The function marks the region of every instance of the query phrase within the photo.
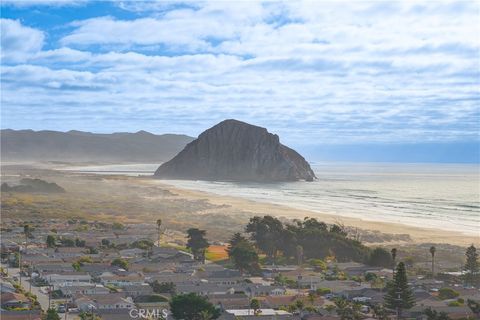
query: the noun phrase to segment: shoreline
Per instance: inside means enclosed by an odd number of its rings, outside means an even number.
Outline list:
[[[234,195],[222,195],[211,191],[173,185],[164,180],[154,179],[149,176],[136,176],[121,174],[104,174],[74,172],[55,165],[25,165],[19,164],[18,167],[6,165],[3,169],[11,168],[13,170],[2,170],[2,178],[11,174],[24,174],[42,177],[49,181],[54,181],[71,188],[72,192],[67,193],[65,201],[73,195],[78,199],[88,199],[94,203],[105,200],[95,191],[97,186],[101,192],[107,192],[115,202],[118,196],[132,195],[148,201],[140,203],[143,212],[137,212],[137,216],[126,213],[121,215],[127,220],[143,222],[158,214],[169,214],[168,212],[157,211],[166,200],[166,210],[180,213],[184,221],[178,220],[177,227],[183,226],[191,218],[205,228],[217,229],[221,233],[226,233],[227,229],[231,231],[246,223],[251,216],[257,216],[270,215],[290,220],[311,217],[327,223],[339,223],[344,225],[354,232],[357,228],[365,236],[373,235],[373,241],[369,241],[367,245],[407,245],[425,243],[432,243],[467,246],[473,243],[480,246],[480,235],[465,234],[450,230],[443,230],[433,226],[413,226],[395,222],[365,219],[359,217],[345,216],[312,210],[307,208],[291,207],[286,204],[273,203]],[[220,217],[225,216],[227,221],[216,225],[214,220],[204,220],[206,224],[199,222],[205,219],[211,219],[212,216]],[[104,208],[102,201],[98,214],[102,215],[109,214]],[[217,208],[196,204],[203,202],[209,203]],[[174,196],[165,196],[165,191],[170,191]],[[187,211],[183,206],[182,201],[187,204]],[[162,194],[157,194],[158,190],[162,190]],[[81,206],[75,209],[83,210]],[[176,216],[170,216],[174,221]],[[79,181],[75,177],[82,177]],[[114,193],[109,192],[110,187]]]
[[[221,195],[201,190],[184,189],[164,182],[162,180],[148,179],[141,177],[143,183],[156,185],[166,189],[178,195],[179,197],[194,200],[207,199],[210,203],[218,205],[228,205],[235,209],[239,209],[251,212],[257,214],[269,215],[289,219],[302,219],[306,217],[313,217],[321,221],[328,223],[341,223],[347,227],[357,228],[359,229],[397,235],[407,234],[411,237],[411,241],[404,243],[438,243],[465,246],[472,244],[480,245],[480,238],[473,235],[464,234],[457,232],[433,228],[411,226],[393,222],[373,221],[353,217],[337,216],[333,214],[316,212],[309,210],[294,208],[281,204],[262,202],[239,197]]]

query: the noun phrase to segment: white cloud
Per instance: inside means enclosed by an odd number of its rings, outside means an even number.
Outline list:
[[[44,41],[44,35],[42,31],[24,26],[17,20],[5,19],[0,19],[1,33],[1,47],[2,45],[1,53],[2,61],[6,62],[11,61],[23,61],[32,55],[38,53],[42,48]]]
[[[448,4],[433,2],[269,2],[265,3],[249,2],[198,2],[180,7],[178,3],[126,2],[118,5],[139,15],[135,20],[125,20],[107,15],[73,22],[68,26],[73,28],[48,50],[40,50],[41,46],[27,51],[21,64],[2,67],[2,103],[7,123],[16,118],[35,123],[61,123],[66,129],[76,128],[92,130],[99,126],[105,131],[134,131],[142,129],[158,132],[185,132],[193,135],[222,119],[235,117],[268,127],[291,141],[302,142],[306,133],[316,142],[396,141],[472,139],[478,137],[478,65],[479,41],[478,12],[470,3]]]

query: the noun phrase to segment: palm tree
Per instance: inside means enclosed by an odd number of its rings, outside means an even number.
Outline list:
[[[158,246],[160,246],[161,234],[161,230],[162,220],[160,219],[159,218],[156,222],[157,226],[158,238]]]
[[[396,262],[397,250],[396,248],[392,248],[391,251],[391,255],[393,264],[393,268],[392,271],[393,269],[392,278],[394,275],[396,266]]]
[[[252,299],[250,303],[250,308],[253,309],[254,313],[254,315],[257,315],[261,307],[260,304],[259,300],[255,299]]]
[[[24,226],[25,243],[25,254],[27,254],[27,250],[28,236],[30,235],[31,229],[30,225],[26,224]]]
[[[435,275],[434,270],[434,261],[436,250],[435,246],[431,246],[429,250],[431,254],[432,258],[432,262],[431,262],[432,264],[431,269],[432,267],[432,277],[433,279]]]

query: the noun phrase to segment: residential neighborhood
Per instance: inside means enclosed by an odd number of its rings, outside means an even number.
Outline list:
[[[205,256],[199,259],[193,247],[188,248],[188,243],[155,225],[140,225],[121,225],[72,220],[65,222],[53,219],[46,221],[40,220],[24,221],[2,220],[2,242],[1,319],[45,319],[46,311],[51,309],[66,319],[115,319],[133,319],[132,309],[137,317],[140,310],[151,317],[156,310],[164,310],[159,317],[175,318],[169,310],[175,297],[194,295],[211,303],[218,312],[218,319],[350,319],[339,304],[340,300],[358,309],[354,319],[397,319],[397,313],[377,309],[384,304],[387,283],[391,280],[394,269],[389,267],[373,266],[357,262],[339,262],[334,259],[312,260],[300,263],[262,264],[254,271],[239,270],[229,259],[229,244],[218,244],[210,246]],[[446,273],[437,273],[436,277],[409,274],[408,281],[415,305],[402,311],[402,319],[431,319],[424,312],[429,308],[445,315],[450,319],[478,319],[479,315],[473,304],[480,301],[480,288],[465,284],[462,277]],[[208,259],[208,251],[215,247],[224,249],[224,259]]]

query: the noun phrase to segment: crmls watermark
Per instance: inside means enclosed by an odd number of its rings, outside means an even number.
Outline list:
[[[132,319],[167,319],[168,313],[169,312],[165,309],[139,309],[133,308],[135,309],[130,309],[129,314]]]

